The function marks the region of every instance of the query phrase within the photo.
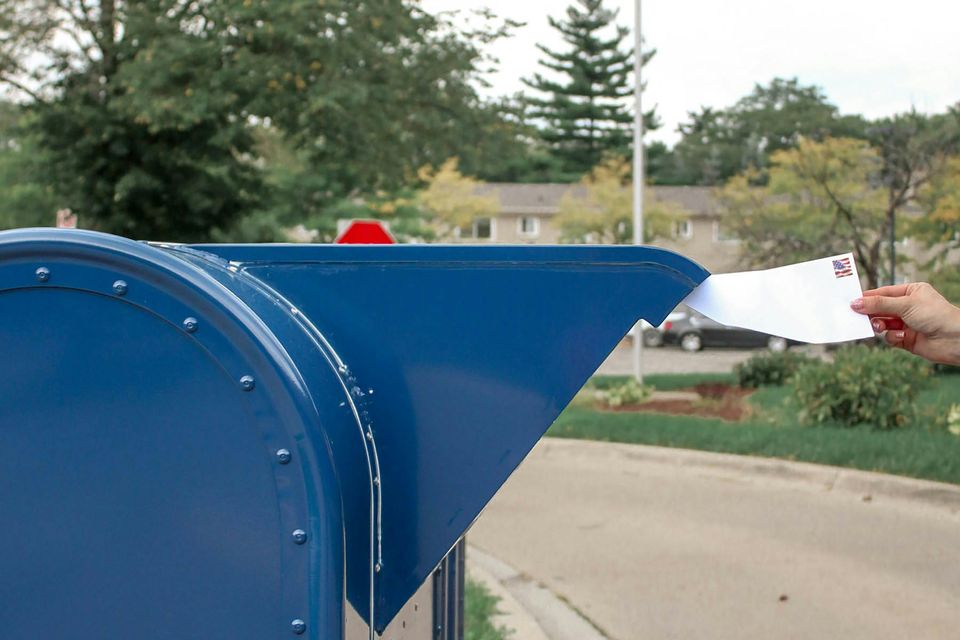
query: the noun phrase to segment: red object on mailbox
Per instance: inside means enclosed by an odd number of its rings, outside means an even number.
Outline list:
[[[348,224],[338,236],[335,241],[336,244],[395,244],[396,240],[389,232],[382,222],[375,220],[353,220]]]

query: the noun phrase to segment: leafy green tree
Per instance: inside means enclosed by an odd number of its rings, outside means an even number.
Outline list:
[[[537,46],[546,55],[539,63],[552,73],[550,78],[538,73],[524,82],[546,97],[531,99],[531,115],[545,123],[540,135],[560,161],[568,179],[584,174],[601,161],[604,155],[612,152],[626,154],[629,150],[633,118],[625,100],[633,91],[631,80],[633,52],[623,44],[629,30],[615,24],[618,11],[605,8],[602,0],[577,0],[577,4],[567,7],[565,20],[549,18],[550,25],[559,32],[568,47],[567,51],[555,51],[542,45]],[[644,114],[647,130],[656,128],[654,111]],[[644,65],[656,53],[652,50],[644,55]]]
[[[658,181],[668,183],[718,185],[734,175],[752,168],[760,169],[755,179],[763,180],[772,155],[781,150],[795,148],[801,138],[819,140],[829,137],[866,138],[866,123],[860,116],[843,116],[818,87],[801,85],[798,80],[775,78],[767,86],[757,84],[752,92],[727,109],[702,108],[698,111],[689,113],[687,122],[680,125],[681,140],[674,146],[672,171],[665,168],[656,176]]]
[[[458,158],[450,158],[435,170],[428,165],[421,168],[418,178],[426,185],[419,193],[418,200],[419,206],[433,217],[441,237],[452,237],[478,219],[491,217],[499,211],[499,200],[493,196],[485,196],[477,194],[477,190],[481,183],[475,179],[462,175],[458,170]]]
[[[206,3],[174,3],[157,0],[138,2],[63,0],[0,1],[0,30],[7,34],[0,56],[0,79],[31,97],[38,143],[47,158],[48,177],[85,225],[129,236],[168,240],[200,240],[209,237],[210,228],[224,225],[252,208],[259,188],[259,173],[247,157],[253,145],[243,115],[235,107],[241,101],[239,76],[224,71],[228,54],[217,38],[229,36],[229,25],[221,24],[214,34],[204,30]]]
[[[956,211],[960,198],[960,163],[956,156],[960,146],[960,105],[943,114],[928,116],[914,111],[883,119],[873,124],[868,133],[884,160],[880,178],[887,195],[887,208],[893,224],[898,221],[896,232],[901,235],[911,235],[926,243],[934,252],[934,261],[926,267],[942,265],[949,259],[952,250],[959,247],[960,221]],[[896,213],[910,205],[919,208],[923,214],[919,218],[912,216],[896,221]]]
[[[632,192],[630,188],[631,176],[630,163],[622,157],[609,156],[582,178],[583,196],[567,193],[561,201],[557,223],[561,231],[561,242],[577,243],[625,244],[633,242]],[[645,200],[643,234],[644,242],[650,242],[661,237],[667,237],[672,233],[675,222],[684,217],[685,210],[678,205],[657,200]]]
[[[263,163],[264,187],[263,206],[230,226],[213,230],[213,239],[223,242],[332,242],[337,235],[339,221],[359,218],[381,220],[388,223],[392,234],[401,242],[412,241],[426,242],[435,239],[435,233],[428,220],[429,214],[420,207],[416,193],[409,186],[396,191],[331,198],[327,181],[311,167],[308,155],[304,150],[293,147],[288,139],[274,128],[261,127],[256,130],[256,155]]]
[[[251,19],[270,27],[251,30],[246,63],[258,71],[258,94],[250,109],[268,116],[296,147],[307,151],[311,168],[328,178],[330,191],[338,196],[359,192],[392,191],[410,183],[421,165],[441,165],[449,156],[460,156],[464,172],[481,174],[521,147],[514,143],[517,134],[496,108],[482,101],[475,90],[489,61],[483,51],[485,45],[507,34],[513,23],[498,21],[484,13],[480,25],[465,31],[457,27],[453,15],[425,13],[413,0],[376,0],[368,3],[349,0],[297,1],[275,4],[253,3]]]
[[[226,234],[246,215],[257,216],[250,224],[262,235],[284,214],[270,198],[290,191],[266,184],[265,166],[257,154],[257,130],[265,125],[275,128],[305,160],[310,178],[298,191],[309,202],[324,201],[321,209],[359,193],[393,192],[415,178],[417,166],[439,163],[463,149],[464,170],[482,173],[526,144],[521,135],[506,126],[496,110],[479,99],[474,88],[487,61],[482,46],[506,33],[510,24],[490,20],[470,31],[456,28],[452,17],[426,14],[414,0],[249,2],[242,0],[142,0],[136,3],[113,0],[0,0],[0,81],[29,101],[35,114],[39,145],[49,157],[49,177],[85,224],[121,234],[175,240],[201,240],[217,229]]]
[[[744,240],[743,249],[748,262],[761,267],[820,256],[827,252],[854,250],[860,269],[870,286],[892,281],[896,267],[907,259],[892,250],[890,239],[917,238],[933,249],[934,260],[927,267],[946,265],[960,244],[960,167],[956,154],[960,145],[960,112],[956,107],[943,114],[928,116],[911,112],[873,122],[866,131],[871,140],[847,138],[801,139],[795,148],[785,148],[773,154],[765,187],[754,168],[731,179],[719,194],[730,215],[724,220],[732,232]]]
[[[881,280],[883,248],[893,216],[887,209],[887,193],[878,180],[884,164],[879,152],[866,141],[847,138],[829,138],[822,141],[801,139],[796,148],[780,150],[772,155],[768,183],[764,186],[755,186],[756,169],[733,177],[718,194],[725,213],[723,221],[728,231],[741,239],[741,257],[748,267],[770,267],[853,250],[860,272],[870,287],[876,287]]]
[[[476,129],[486,138],[473,145],[456,145],[451,147],[450,157],[457,156],[460,160],[459,165],[468,173],[484,181],[521,183],[542,182],[560,182],[566,179],[561,160],[551,153],[549,146],[541,139],[539,131],[533,123],[534,118],[531,114],[534,109],[527,97],[518,94],[510,98],[504,98],[485,107],[496,110],[496,119],[491,119],[490,124]],[[455,150],[462,146],[460,152]]]
[[[25,122],[25,116],[21,107],[8,103],[0,103],[0,229],[34,226],[51,226],[55,220],[55,212],[62,203],[54,189],[45,179],[45,156],[37,146],[35,137],[30,134]]]

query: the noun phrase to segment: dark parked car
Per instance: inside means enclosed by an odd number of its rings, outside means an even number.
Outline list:
[[[642,328],[644,346],[653,348],[662,346],[664,343],[664,335],[665,329],[675,321],[686,317],[686,311],[675,311],[669,314],[662,324],[655,327],[650,324],[646,321],[641,319],[637,325],[629,331],[631,336],[635,336],[638,327]]]
[[[683,307],[671,314],[674,319],[663,324],[663,344],[676,344],[686,351],[695,352],[705,347],[766,348],[775,352],[785,351],[789,346],[800,343],[782,338],[750,330],[723,325],[689,308]]]

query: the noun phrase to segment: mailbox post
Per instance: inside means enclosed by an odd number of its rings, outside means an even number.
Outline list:
[[[182,245],[146,244],[93,232],[49,229],[0,232],[0,513],[0,634],[5,640],[267,638],[411,637],[390,622],[410,614],[403,606],[443,577],[448,555],[477,515],[617,342],[640,316],[657,325],[708,273],[679,255],[648,247],[573,247]]]

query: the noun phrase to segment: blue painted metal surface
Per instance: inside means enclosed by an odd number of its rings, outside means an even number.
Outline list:
[[[430,574],[579,388],[638,317],[657,324],[708,273],[675,253],[644,247],[286,246],[152,246],[90,232],[31,230],[0,233],[0,505],[6,525],[0,529],[0,627],[3,638],[200,638],[343,637],[344,605],[383,628]]]

